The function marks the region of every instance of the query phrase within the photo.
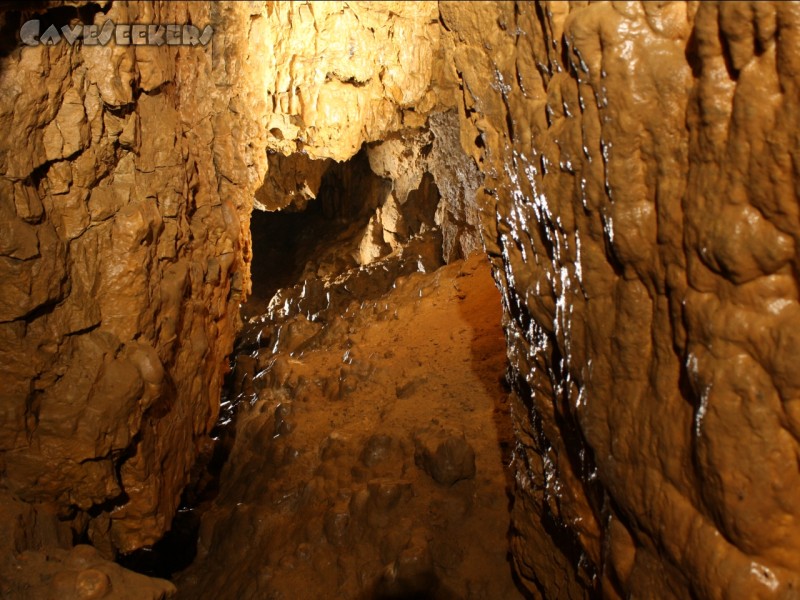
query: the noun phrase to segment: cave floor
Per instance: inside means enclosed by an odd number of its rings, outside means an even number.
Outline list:
[[[513,439],[504,386],[505,354],[500,302],[485,256],[475,255],[434,271],[399,277],[390,293],[376,300],[353,304],[321,328],[301,315],[285,325],[275,345],[248,354],[237,372],[250,399],[241,403],[232,450],[221,476],[219,494],[203,511],[196,561],[176,578],[180,598],[522,598],[514,583],[508,556],[509,507],[512,482],[509,468]]]

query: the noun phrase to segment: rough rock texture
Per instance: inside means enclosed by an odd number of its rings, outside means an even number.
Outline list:
[[[60,45],[16,49],[2,61],[0,115],[4,135],[0,143],[0,204],[3,222],[0,265],[0,379],[2,383],[0,446],[3,491],[25,501],[55,504],[60,519],[70,520],[76,536],[85,536],[110,556],[115,548],[125,551],[156,541],[168,527],[195,455],[195,442],[216,420],[220,387],[237,318],[236,301],[248,279],[244,265],[247,217],[253,203],[244,186],[229,183],[246,180],[246,165],[225,146],[243,139],[228,111],[229,100],[215,91],[234,75],[212,58],[212,48]],[[220,19],[206,4],[114,2],[105,13],[95,10],[94,21],[218,23]],[[79,13],[61,10],[48,17],[68,22]],[[35,15],[23,12],[20,22]]]
[[[63,25],[84,22],[211,24],[216,31],[208,47],[143,47],[60,45],[16,48],[2,59],[0,119],[5,134],[0,144],[0,279],[3,283],[0,298],[0,465],[5,506],[18,506],[11,498],[57,506],[57,516],[110,555],[152,543],[168,528],[200,442],[217,418],[220,387],[234,335],[240,298],[249,288],[249,213],[267,171],[266,148],[300,150],[314,157],[350,157],[362,142],[407,124],[403,107],[426,102],[433,107],[431,46],[439,32],[435,3],[394,3],[374,12],[368,5],[266,3],[78,2],[82,10],[38,2],[37,11],[7,12],[10,29],[35,16]]]
[[[484,201],[496,206],[498,219],[486,224],[485,236],[504,290],[510,356],[518,390],[513,410],[519,438],[514,552],[521,574],[546,597],[581,598],[595,590],[607,597],[791,598],[800,594],[798,427],[798,342],[797,241],[800,231],[797,190],[798,75],[800,4],[792,2],[571,2],[478,5],[468,10],[456,2],[439,5],[445,27],[453,32],[455,65],[462,74],[469,116],[461,140],[481,139],[486,148],[472,151],[486,175]]]
[[[21,526],[12,552],[71,545],[70,535],[85,536],[107,555],[151,543],[168,527],[197,448],[218,414],[218,392],[233,339],[239,302],[249,288],[249,216],[254,202],[266,208],[301,207],[320,191],[323,161],[349,159],[362,145],[402,135],[412,156],[425,150],[410,139],[435,133],[439,116],[457,110],[461,147],[479,166],[474,172],[461,157],[454,171],[466,175],[442,228],[480,221],[504,298],[518,440],[514,557],[532,592],[547,596],[792,598],[800,586],[798,518],[798,343],[797,239],[800,234],[797,177],[800,4],[793,2],[536,2],[311,3],[57,2],[36,5],[84,4],[84,19],[210,23],[218,30],[208,48],[58,46],[11,49],[0,58],[0,417],[0,508]],[[364,243],[361,263],[378,260],[402,232],[398,197],[381,207]]]
[[[179,598],[259,599],[264,598],[473,598],[510,600],[523,597],[514,582],[507,549],[508,505],[513,479],[509,467],[513,436],[503,378],[506,360],[499,296],[485,255],[475,254],[467,261],[457,261],[433,272],[394,276],[394,287],[377,296],[370,280],[337,273],[325,278],[333,306],[328,306],[324,295],[281,296],[285,299],[260,319],[261,330],[247,330],[239,353],[231,397],[240,400],[230,454],[220,478],[218,495],[197,510],[202,513],[196,561],[175,578]],[[398,269],[384,258],[381,271]]]
[[[237,47],[144,47],[61,45],[20,48],[2,60],[0,118],[5,134],[0,142],[0,206],[3,213],[0,313],[0,385],[2,389],[0,444],[3,491],[25,501],[55,505],[60,519],[70,521],[75,536],[87,538],[109,556],[154,542],[168,527],[195,456],[195,442],[217,419],[219,392],[235,327],[239,298],[249,279],[245,265],[248,240],[247,219],[253,203],[244,184],[248,177],[239,119],[229,113],[230,97],[219,93],[237,77],[212,51],[236,53]],[[203,3],[113,3],[105,12],[94,10],[94,21],[222,24],[225,17]],[[43,16],[68,22],[79,13],[61,10]],[[24,11],[19,22],[35,15]]]
[[[389,132],[423,124],[425,114],[437,105],[438,98],[430,82],[435,75],[433,58],[441,32],[438,22],[437,2],[324,2],[302,3],[283,2],[249,3],[250,25],[243,29],[229,29],[229,35],[242,35],[246,30],[250,46],[250,59],[259,67],[247,75],[259,83],[266,102],[261,123],[270,134],[268,146],[284,154],[303,153],[312,159],[331,158],[341,161],[352,157],[365,141],[378,140]]]
[[[441,229],[443,257],[446,262],[469,256],[473,252],[482,248],[476,193],[482,182],[482,177],[474,162],[462,149],[459,142],[459,120],[456,111],[430,114],[424,129],[403,131],[398,137],[370,145],[368,153],[371,168],[377,174],[391,181],[392,191],[376,212],[371,226],[379,232],[381,239],[393,249],[402,244],[409,233],[419,233],[433,227]],[[426,205],[430,206],[430,214],[425,214]]]

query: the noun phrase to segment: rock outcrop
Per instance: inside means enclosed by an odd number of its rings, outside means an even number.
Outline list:
[[[421,120],[405,107],[435,104],[431,52],[439,32],[436,3],[394,3],[377,10],[365,5],[251,3],[53,2],[3,14],[12,32],[33,17],[57,27],[107,23],[191,23],[215,29],[206,46],[136,46],[57,43],[12,49],[2,60],[0,170],[3,228],[0,243],[0,372],[3,383],[0,426],[0,465],[8,515],[19,515],[14,499],[56,507],[54,517],[111,555],[153,543],[167,530],[201,440],[215,423],[241,301],[249,289],[249,214],[267,175],[267,148],[321,159],[350,157],[362,143]]]
[[[518,435],[514,554],[520,571],[533,589],[548,597],[582,598],[597,590],[605,597],[789,598],[800,589],[797,450],[798,444],[796,373],[798,306],[796,241],[800,234],[796,171],[798,24],[800,4],[792,2],[615,2],[581,3],[487,4],[468,10],[454,2],[440,5],[443,25],[453,33],[455,65],[463,77],[468,118],[463,122],[462,140],[482,140],[472,152],[486,176],[481,204],[495,206],[498,219],[485,222],[484,235],[504,292],[509,355],[516,385],[514,412]]]
[[[217,92],[237,77],[221,58],[214,59],[211,46],[95,46],[62,43],[19,48],[3,58],[0,116],[5,134],[0,142],[0,201],[3,212],[0,318],[2,409],[0,444],[4,492],[24,501],[56,506],[56,517],[110,556],[155,542],[168,527],[196,453],[195,442],[216,422],[220,388],[234,334],[239,299],[247,286],[248,216],[253,204],[246,185],[248,170],[243,157],[247,119],[230,115],[230,98]],[[83,7],[5,13],[13,27],[34,18],[60,26],[81,23],[189,23],[221,27],[227,17],[204,3],[83,3]],[[233,44],[217,51],[236,52]]]

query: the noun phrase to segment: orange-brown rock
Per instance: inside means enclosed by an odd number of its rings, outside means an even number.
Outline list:
[[[250,216],[254,204],[272,209],[312,202],[322,183],[322,165],[352,157],[366,142],[373,169],[401,183],[398,167],[414,167],[392,197],[383,198],[358,250],[365,266],[385,255],[406,233],[402,189],[435,182],[443,199],[434,221],[444,236],[448,261],[475,248],[477,222],[503,293],[517,435],[514,558],[530,592],[548,597],[791,598],[800,588],[797,449],[800,436],[797,259],[800,216],[797,194],[799,3],[793,2],[541,2],[342,3],[39,2],[31,9],[3,5],[5,29],[15,30],[27,18],[209,23],[216,30],[208,47],[57,46],[3,48],[0,68],[0,497],[24,523],[35,505],[110,554],[151,544],[168,528],[200,443],[214,422],[241,301],[249,292]],[[72,543],[60,535],[19,537],[14,554]],[[431,132],[451,150],[435,165],[420,159]],[[425,564],[425,550],[411,544],[407,564]],[[391,147],[399,138],[409,157],[405,163]]]
[[[192,566],[177,576],[178,598],[260,599],[264,597],[343,598],[521,598],[507,557],[508,503],[512,479],[508,466],[513,437],[504,385],[505,353],[499,297],[486,256],[475,253],[468,261],[456,261],[436,271],[397,277],[392,290],[375,297],[369,287],[341,276],[325,278],[331,298],[343,287],[351,289],[334,308],[320,310],[325,298],[288,298],[259,319],[267,331],[246,333],[248,353],[237,354],[238,377],[233,391],[243,392],[229,457],[221,474],[218,495],[203,508],[197,556]],[[310,327],[305,312],[313,312],[321,328]],[[389,257],[375,268],[394,269]]]
[[[457,2],[439,5],[444,25],[452,32],[455,65],[463,77],[467,114],[461,140],[483,140],[472,152],[486,174],[483,203],[496,207],[497,219],[485,219],[484,237],[503,283],[510,357],[516,380],[515,417],[519,442],[513,550],[520,571],[533,589],[548,597],[583,598],[594,590],[606,597],[790,598],[800,590],[796,385],[792,363],[798,351],[797,239],[800,229],[794,157],[798,127],[797,64],[800,50],[796,37],[800,6],[797,2],[541,2],[484,4],[469,10]]]
[[[127,551],[155,542],[168,528],[196,453],[196,442],[214,424],[241,301],[249,288],[249,216],[257,190],[264,186],[268,148],[340,159],[353,155],[365,138],[374,139],[405,124],[403,107],[433,104],[431,52],[439,33],[435,3],[343,6],[274,4],[117,2],[110,4],[51,2],[8,15],[17,29],[27,18],[62,19],[56,25],[84,23],[193,23],[216,30],[208,46],[94,46],[64,43],[17,48],[2,59],[0,118],[5,134],[0,142],[0,210],[4,225],[0,237],[0,377],[3,381],[0,426],[3,486],[26,502],[53,502],[79,529],[85,526],[82,515],[96,515],[88,529],[95,544]]]
[[[244,162],[221,151],[243,130],[228,112],[228,99],[215,98],[213,91],[226,75],[207,47],[90,46],[64,43],[19,48],[2,59],[0,114],[5,134],[0,141],[0,203],[4,215],[1,272],[0,328],[3,486],[22,501],[54,503],[79,532],[93,515],[87,533],[96,545],[128,551],[157,540],[168,527],[195,455],[195,442],[216,420],[219,391],[237,318],[235,301],[246,285],[247,216],[253,203],[244,186],[225,188],[226,181],[247,180]],[[139,3],[114,3],[106,12],[57,9],[54,18],[124,23],[171,22],[224,23],[207,5]],[[50,14],[42,2],[37,12],[7,13],[21,21]]]

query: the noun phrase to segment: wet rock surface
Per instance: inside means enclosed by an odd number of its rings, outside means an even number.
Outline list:
[[[487,177],[480,201],[495,207],[497,218],[484,221],[486,244],[502,280],[509,352],[517,392],[512,408],[518,440],[514,557],[531,590],[548,598],[584,598],[596,593],[611,598],[791,598],[800,590],[799,522],[795,375],[787,367],[798,354],[797,241],[800,230],[795,165],[797,121],[798,2],[639,2],[483,4],[471,11],[454,2],[439,5],[444,25],[453,32],[455,64],[464,79],[466,105],[477,111],[462,122],[462,139],[482,139],[472,152]]]
[[[325,327],[319,328],[301,312],[275,311],[270,325],[294,332],[289,343],[263,347],[243,356],[246,374],[239,385],[242,396],[231,454],[221,476],[219,496],[203,510],[196,562],[176,578],[180,597],[251,598],[337,597],[354,598],[519,598],[507,553],[511,474],[507,469],[512,441],[504,380],[505,356],[498,295],[485,258],[476,256],[432,272],[401,276],[391,290],[378,298],[338,305],[342,312],[327,310]]]
[[[421,406],[444,397],[422,365],[380,389],[370,387],[382,360],[354,350],[361,312],[388,329],[396,312],[379,301],[398,278],[461,258],[477,245],[479,228],[500,283],[514,391],[516,497],[512,546],[515,565],[530,594],[543,597],[792,598],[800,586],[798,519],[797,244],[800,221],[796,189],[798,10],[797,2],[521,2],[243,3],[84,1],[2,5],[4,31],[14,31],[36,15],[57,23],[188,22],[215,26],[209,47],[2,46],[0,64],[0,410],[0,504],[4,566],[25,556],[45,570],[78,542],[91,542],[105,559],[154,543],[170,526],[197,457],[207,452],[242,301],[250,291],[251,208],[304,211],[325,203],[325,176],[363,148],[373,173],[391,183],[352,227],[340,231],[348,252],[330,254],[304,287],[281,283],[284,327],[248,322],[243,353],[234,375],[255,405],[239,433],[253,440],[254,463],[253,489],[294,510],[300,483],[279,480],[285,469],[308,461],[311,472],[351,455],[358,458],[335,501],[322,501],[312,538],[348,547],[367,523],[417,501],[419,485],[445,495],[478,485],[483,474],[477,436],[459,426],[476,455],[476,474],[446,486],[416,466],[414,439],[383,431],[347,436],[316,439],[314,451],[298,441],[304,408],[320,389],[335,425],[359,393]],[[440,565],[461,565],[469,556],[409,525],[407,537],[370,541],[386,549],[371,559],[370,582],[341,584],[390,596],[449,585]],[[299,543],[290,558],[278,540],[260,550],[282,569],[315,555]],[[341,357],[309,372],[301,361],[333,338]],[[232,570],[230,579],[267,589],[275,575]],[[240,508],[252,532],[271,529],[252,505],[258,493]],[[470,507],[456,493],[427,513],[462,514]],[[324,555],[309,576],[339,576]],[[15,568],[4,572],[4,586],[29,577]],[[372,290],[351,308],[348,287]],[[263,405],[262,434],[247,428]],[[348,271],[345,282],[325,279]]]
[[[304,137],[304,159],[350,158],[362,144],[399,129],[424,125],[425,117],[404,118],[405,108],[424,99],[430,110],[439,105],[430,87],[432,46],[438,38],[435,3],[392,4],[376,12],[367,5],[343,9],[327,4],[155,2],[65,2],[4,3],[0,8],[6,33],[0,67],[0,119],[5,133],[0,141],[0,444],[1,497],[47,506],[77,539],[91,541],[108,559],[153,544],[169,529],[194,463],[218,417],[220,392],[239,318],[239,305],[250,289],[250,214],[255,204],[277,206],[297,187],[297,165],[273,160],[270,181],[268,151],[303,154],[295,137],[313,129],[315,133]],[[207,46],[155,46],[68,44],[21,47],[14,35],[32,17],[59,27],[106,23],[190,23],[215,29]],[[303,170],[303,184],[312,196],[318,169]],[[376,42],[387,60],[375,65]],[[68,534],[58,539],[59,548],[71,547]]]

